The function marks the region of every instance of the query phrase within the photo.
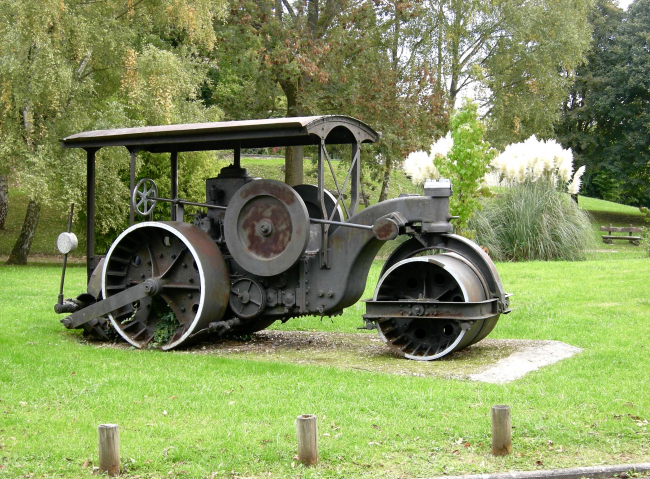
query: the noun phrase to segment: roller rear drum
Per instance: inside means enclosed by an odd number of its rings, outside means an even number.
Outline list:
[[[140,348],[155,344],[166,350],[190,343],[198,334],[205,331],[209,323],[222,319],[228,305],[230,284],[227,268],[219,249],[207,234],[194,226],[178,222],[144,222],[132,226],[122,233],[112,245],[106,257],[102,274],[102,290],[104,299],[152,278],[161,286],[152,294],[112,312],[109,316],[111,323],[120,336],[134,346]]]
[[[409,359],[420,360],[433,360],[462,349],[484,338],[492,329],[498,320],[498,316],[472,321],[463,321],[450,318],[440,318],[424,317],[420,320],[412,317],[424,314],[424,301],[429,305],[433,302],[454,303],[475,303],[485,301],[489,296],[487,288],[478,271],[464,258],[454,253],[444,253],[435,255],[414,257],[400,261],[388,269],[381,277],[375,291],[373,301],[409,301],[408,319],[398,315],[382,318],[376,322],[380,336],[394,352]],[[422,306],[417,304],[417,300],[423,300]]]

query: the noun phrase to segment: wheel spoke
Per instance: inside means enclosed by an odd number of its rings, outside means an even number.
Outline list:
[[[192,290],[196,290],[196,291],[200,290],[200,286],[192,284],[182,283],[167,283],[162,287],[165,289],[177,289]]]
[[[178,254],[171,264],[164,273],[161,274],[161,278],[165,277],[174,269],[176,265],[181,263],[181,259],[185,254],[185,253],[189,250],[185,249]]]

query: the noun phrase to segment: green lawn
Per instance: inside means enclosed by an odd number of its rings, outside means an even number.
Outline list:
[[[96,425],[111,421],[121,425],[122,461],[129,466],[127,477],[231,477],[410,477],[647,461],[650,456],[650,395],[648,339],[650,335],[650,301],[647,290],[650,262],[639,249],[615,255],[602,253],[585,262],[498,264],[507,291],[514,293],[512,314],[502,319],[490,338],[558,339],[585,349],[583,353],[503,386],[448,379],[412,377],[203,354],[200,349],[170,353],[111,348],[82,342],[77,332],[63,330],[51,308],[58,288],[59,266],[0,267],[0,414],[0,476],[86,477],[89,472],[81,467],[87,457],[96,465]],[[321,465],[309,470],[291,467],[296,450],[294,418],[301,413],[318,414]],[[513,454],[505,458],[490,457],[489,407],[503,402],[513,410]],[[355,332],[360,322],[358,307],[331,322],[308,318],[289,321],[282,329],[292,328]],[[83,289],[84,269],[72,266],[66,291]],[[444,361],[429,363],[431,368],[444,367]]]
[[[626,227],[631,225],[638,226],[650,226],[647,222],[645,216],[635,207],[614,203],[598,199],[579,196],[579,206],[583,209],[588,210],[594,219],[594,223],[597,225],[598,235],[601,236],[608,233],[599,231],[599,226],[603,225],[624,226]],[[613,246],[620,247],[620,245],[628,245],[630,244],[617,240]]]
[[[221,477],[411,477],[650,461],[650,345],[649,259],[643,248],[620,244],[601,246],[583,262],[502,263],[497,265],[507,291],[513,293],[511,314],[503,317],[489,338],[555,339],[583,348],[584,352],[505,385],[490,385],[463,380],[375,373],[362,370],[297,364],[291,354],[276,361],[259,360],[252,356],[225,357],[200,347],[176,352],[142,351],[83,341],[78,332],[63,329],[52,309],[58,290],[60,265],[35,263],[22,267],[0,266],[0,477],[87,477],[91,471],[82,464],[97,465],[97,424],[112,422],[120,424],[122,461],[126,468],[125,477],[155,478],[168,477],[208,478]],[[296,465],[295,416],[310,412],[318,415],[321,464],[308,470]],[[494,459],[490,454],[490,406],[497,404],[510,404],[513,418],[513,455]],[[364,306],[356,305],[334,319],[297,318],[273,328],[372,334],[357,331]],[[643,220],[632,208],[580,197],[580,204],[599,220],[599,212],[625,225],[629,216]],[[45,254],[66,221],[46,208],[37,244]],[[84,290],[85,269],[73,264],[66,280],[66,295]],[[262,159],[245,163],[256,177],[278,168]],[[434,372],[458,367],[453,358],[425,364]],[[374,263],[364,297],[370,296],[382,263]],[[14,207],[9,227],[22,219]],[[11,242],[0,232],[0,249]],[[397,367],[405,360],[386,358]],[[15,207],[21,197],[12,192]]]

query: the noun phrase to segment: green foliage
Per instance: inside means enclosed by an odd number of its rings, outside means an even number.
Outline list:
[[[590,38],[590,25],[585,18],[594,0],[575,0],[564,2],[553,0],[522,2],[518,0],[424,0],[411,41],[428,61],[440,86],[446,92],[448,108],[456,107],[456,99],[469,89],[484,104],[490,142],[500,147],[527,138],[533,134],[544,137],[550,135],[562,101],[571,82],[575,68],[581,63]]]
[[[216,40],[212,23],[224,15],[225,0],[155,0],[144,2],[98,2],[22,0],[4,1],[0,10],[0,133],[0,172],[8,171],[24,192],[41,203],[54,203],[64,215],[71,201],[75,201],[78,220],[85,221],[85,161],[83,152],[62,149],[58,140],[68,135],[84,130],[141,126],[154,123],[215,120],[220,114],[216,107],[206,108],[199,98],[201,85],[207,81],[208,66],[199,53],[213,49]],[[116,149],[101,149],[97,156],[96,223],[98,235],[109,235],[121,229],[128,209],[128,181],[124,182],[129,163],[127,152]]]
[[[462,108],[453,115],[451,121],[451,136],[453,140],[453,145],[447,157],[436,161],[436,166],[442,177],[451,179],[454,193],[450,201],[450,210],[452,214],[461,216],[457,223],[461,231],[466,229],[468,221],[474,212],[480,208],[479,198],[481,197],[481,182],[487,171],[490,161],[495,156],[488,143],[484,140],[485,126],[478,118],[477,105],[466,99]]]
[[[647,227],[643,227],[641,235],[642,239],[641,240],[640,245],[644,250],[650,258],[650,229]]]
[[[362,179],[366,194],[376,187],[382,200],[388,196],[390,173],[409,152],[423,148],[432,137],[442,134],[448,120],[440,84],[425,53],[426,43],[419,38],[421,19],[427,12],[426,6],[418,2],[406,4],[398,1],[361,3],[311,0],[307,4],[296,2],[254,2],[233,0],[233,11],[227,23],[216,28],[221,41],[214,59],[221,67],[215,78],[213,101],[232,119],[300,114],[345,114],[361,119],[383,133],[379,144],[365,146],[362,152],[363,173]],[[314,12],[318,12],[316,25],[308,19]],[[342,160],[349,162],[347,155]]]
[[[588,58],[588,63],[577,71],[577,80],[564,105],[562,121],[556,128],[558,136],[565,145],[573,148],[577,163],[587,165],[584,190],[587,195],[634,205],[648,204],[650,200],[650,116],[647,105],[650,100],[650,87],[646,79],[650,76],[650,59],[648,55],[650,27],[650,0],[635,0],[625,12],[610,0],[600,0],[590,18],[594,28],[594,36]]]
[[[477,243],[488,248],[491,257],[498,261],[565,260],[581,260],[585,258],[585,250],[595,247],[589,215],[584,211],[566,194],[557,191],[551,182],[546,181],[528,182],[513,186],[493,198],[484,200],[482,210],[477,212],[470,222],[469,227],[476,231],[476,239]]]
[[[560,109],[568,88],[572,84],[576,68],[584,61],[584,55],[589,47],[591,26],[586,18],[593,5],[593,0],[563,1],[543,0],[534,2],[497,2],[496,10],[500,13],[500,23],[496,23],[494,47],[480,67],[485,76],[483,83],[487,88],[484,100],[489,105],[488,116],[489,141],[495,146],[502,147],[509,143],[523,140],[534,134],[542,138],[549,138],[553,133],[553,125],[559,117]]]
[[[639,211],[643,214],[645,215],[645,221],[648,222],[650,221],[650,209],[646,207],[639,207]]]
[[[150,314],[150,321],[152,320],[156,321],[156,326],[153,339],[149,344],[148,347],[153,349],[167,344],[172,338],[180,325],[179,321],[169,305],[161,298],[157,296],[153,298],[152,307]]]

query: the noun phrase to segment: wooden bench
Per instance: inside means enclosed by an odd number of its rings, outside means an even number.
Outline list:
[[[631,223],[629,227],[614,227],[610,224],[609,226],[601,226],[599,231],[607,231],[609,235],[603,235],[602,238],[604,243],[609,244],[613,244],[613,240],[625,240],[637,246],[640,244],[641,236],[633,236],[632,233],[642,233],[642,227],[634,227]],[[614,235],[611,233],[628,233],[628,236],[622,235]]]

